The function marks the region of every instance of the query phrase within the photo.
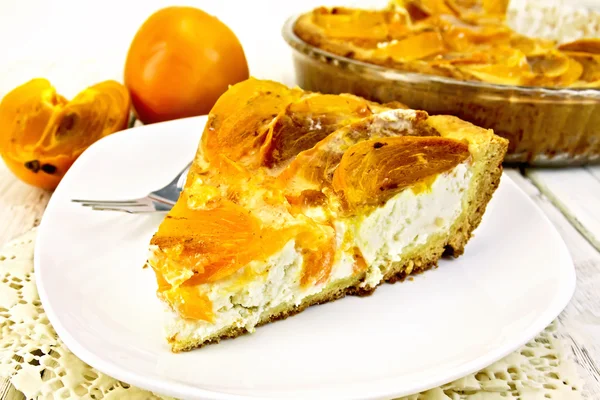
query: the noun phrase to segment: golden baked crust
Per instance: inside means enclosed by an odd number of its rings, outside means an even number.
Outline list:
[[[234,337],[254,327],[301,311],[308,306],[333,300],[348,294],[367,294],[383,281],[392,282],[435,265],[443,253],[456,256],[462,253],[499,181],[507,142],[489,131],[449,116],[429,116],[423,111],[408,110],[397,105],[382,106],[354,96],[321,95],[288,88],[273,82],[250,80],[234,86],[221,98],[211,113],[202,141],[183,193],[152,239],[152,252],[149,262],[157,276],[159,297],[168,304],[180,325],[169,331],[168,340],[174,351],[187,350],[228,337]],[[432,231],[427,240],[405,247],[400,260],[376,266],[383,275],[374,282],[368,284],[369,266],[356,244],[351,229],[338,231],[338,222],[351,226],[396,196],[410,190],[417,196],[428,189],[442,174],[450,174],[457,167],[468,169],[470,177],[456,203],[458,214],[448,221],[447,228]],[[245,287],[264,278],[274,267],[264,267],[266,261],[292,242],[301,263],[298,277],[293,282],[295,290],[320,289],[296,302],[293,298],[266,303],[263,308],[244,309],[244,314],[255,313],[251,324],[241,325],[233,320],[217,326],[223,306],[213,305],[224,297],[229,299],[245,293]],[[349,273],[341,277],[332,277],[338,261],[352,253],[354,262]],[[205,330],[201,336],[193,332],[196,323]]]

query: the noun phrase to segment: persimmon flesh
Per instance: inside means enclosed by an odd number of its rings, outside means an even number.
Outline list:
[[[8,168],[19,178],[29,184],[45,189],[51,190],[56,187],[68,169],[82,152],[93,143],[103,137],[127,127],[130,110],[130,100],[126,87],[114,81],[101,82],[82,91],[70,101],[58,94],[47,79],[34,79],[16,88],[5,96],[0,104],[0,153]]]

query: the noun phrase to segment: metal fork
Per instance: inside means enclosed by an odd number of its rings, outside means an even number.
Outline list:
[[[143,198],[124,200],[113,200],[109,201],[101,200],[93,200],[73,199],[72,202],[79,203],[85,207],[90,207],[94,210],[107,211],[116,211],[130,213],[144,213],[165,211],[169,211],[176,202],[185,184],[191,164],[190,163],[167,185],[162,188],[152,192]]]

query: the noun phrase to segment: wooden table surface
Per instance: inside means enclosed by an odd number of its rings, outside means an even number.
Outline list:
[[[545,213],[557,228],[569,248],[577,270],[577,286],[575,294],[571,302],[559,317],[559,328],[569,341],[579,367],[579,372],[586,382],[587,398],[592,399],[600,399],[600,167],[548,170],[530,169],[522,171],[507,168],[506,175],[513,179],[533,200]],[[0,162],[0,219],[3,223],[0,233],[0,246],[9,240],[27,231],[38,224],[51,194],[45,191],[28,186],[14,178],[4,165]],[[6,381],[0,381],[0,399],[14,400],[24,398]]]

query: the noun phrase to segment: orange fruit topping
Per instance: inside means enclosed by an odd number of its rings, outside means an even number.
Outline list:
[[[439,137],[426,137],[404,136],[366,140],[353,146],[344,154],[338,167],[335,171],[333,179],[333,187],[336,192],[341,195],[350,208],[355,208],[365,205],[382,204],[395,194],[411,186],[428,178],[450,170],[467,159],[470,155],[467,144],[451,139]]]

